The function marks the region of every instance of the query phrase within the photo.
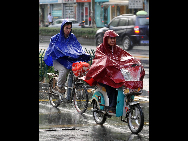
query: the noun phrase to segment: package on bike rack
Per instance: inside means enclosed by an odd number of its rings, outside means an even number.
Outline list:
[[[90,66],[88,63],[84,62],[76,62],[72,64],[72,70],[75,76],[80,77],[84,75],[84,73],[85,73],[89,70]]]

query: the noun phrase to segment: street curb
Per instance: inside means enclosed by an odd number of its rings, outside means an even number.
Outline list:
[[[149,57],[147,56],[133,56],[136,58],[148,58],[149,60]]]
[[[149,102],[149,96],[135,96],[134,99],[134,101],[142,101]]]

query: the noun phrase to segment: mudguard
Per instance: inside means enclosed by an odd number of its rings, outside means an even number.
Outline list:
[[[105,102],[103,94],[99,91],[96,91],[93,95],[91,101],[96,100],[98,104],[98,105],[102,111],[103,109],[104,111]]]

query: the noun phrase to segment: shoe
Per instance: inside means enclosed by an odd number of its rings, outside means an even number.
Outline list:
[[[116,113],[116,111],[114,110],[110,110],[109,113],[117,114]]]
[[[112,107],[109,107],[109,113],[113,113],[116,114],[116,108]]]
[[[66,91],[64,87],[62,89],[57,86],[55,87],[53,87],[55,88],[51,90],[54,92],[58,92],[62,94],[63,93]]]

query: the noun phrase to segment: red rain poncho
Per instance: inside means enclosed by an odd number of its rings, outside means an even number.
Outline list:
[[[142,65],[141,68],[140,77],[140,81],[126,81],[123,76],[120,69],[125,68],[123,69],[127,69],[131,68],[131,65],[136,64],[141,65],[141,64],[138,60],[115,44],[113,47],[108,45],[108,37],[115,37],[119,35],[114,32],[115,31],[110,30],[106,31],[104,36],[103,39],[103,43],[98,46],[95,53],[95,58],[93,59],[93,63],[90,68],[90,69],[86,75],[85,80],[88,84],[93,85],[97,84],[95,83],[97,82],[105,84],[115,88],[118,88],[124,85],[128,88],[135,89],[139,87],[142,89],[143,87],[143,80],[145,73],[145,72]],[[136,71],[136,67],[132,69]]]

